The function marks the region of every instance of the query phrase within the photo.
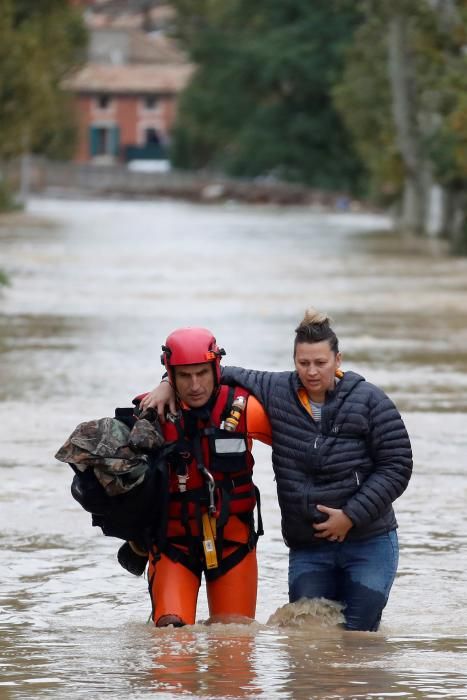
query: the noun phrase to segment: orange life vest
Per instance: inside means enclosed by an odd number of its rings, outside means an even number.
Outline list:
[[[169,458],[169,499],[168,516],[170,520],[198,519],[199,513],[207,512],[211,503],[215,505],[215,515],[221,527],[229,514],[252,513],[256,504],[256,496],[252,476],[254,461],[251,451],[250,441],[246,434],[246,424],[245,411],[241,414],[235,431],[231,432],[220,428],[221,424],[230,413],[232,404],[237,397],[242,396],[247,400],[249,393],[240,388],[233,389],[226,386],[220,386],[209,415],[204,419],[194,415],[196,411],[191,409],[184,411],[173,421],[167,421],[163,428],[165,440],[174,444],[174,449]],[[203,468],[213,476],[215,486],[212,500],[210,496],[209,483]]]

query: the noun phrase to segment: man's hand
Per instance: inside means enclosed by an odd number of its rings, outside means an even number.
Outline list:
[[[340,509],[335,509],[320,505],[317,505],[317,508],[320,512],[325,513],[329,516],[326,522],[314,524],[315,536],[318,538],[327,539],[331,541],[335,541],[342,542],[353,525],[352,520]]]
[[[176,413],[177,409],[175,392],[169,381],[162,381],[158,386],[150,392],[141,400],[140,405],[141,410],[145,410],[148,408],[153,408],[157,410],[158,416],[161,423],[165,423],[165,419],[166,407],[172,413]]]

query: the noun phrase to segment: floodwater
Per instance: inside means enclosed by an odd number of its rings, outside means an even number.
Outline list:
[[[430,245],[398,240],[389,231],[386,219],[362,214],[324,214],[305,209],[219,205],[202,206],[176,202],[63,201],[35,200],[28,207],[37,224],[0,226],[0,264],[13,283],[0,293],[0,698],[113,698],[251,698],[303,700],[341,698],[467,698],[467,428],[467,260],[447,257]],[[347,633],[336,624],[340,615],[324,604],[280,610],[287,601],[287,554],[281,535],[268,447],[256,447],[256,481],[262,490],[265,533],[259,544],[260,579],[257,622],[252,625],[208,625],[204,593],[199,597],[199,623],[190,628],[158,630],[146,623],[150,611],[145,579],[130,576],[116,562],[117,541],[103,537],[69,494],[72,470],[54,460],[54,453],[78,422],[113,414],[114,407],[128,405],[133,396],[155,385],[160,375],[159,348],[169,330],[184,324],[212,327],[232,364],[271,369],[290,369],[293,329],[310,303],[332,314],[344,355],[344,368],[354,369],[381,386],[397,401],[414,441],[415,473],[408,489],[396,504],[401,546],[400,569],[378,633]]]

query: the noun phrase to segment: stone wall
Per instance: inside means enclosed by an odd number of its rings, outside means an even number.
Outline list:
[[[37,157],[28,159],[28,164],[26,168],[19,162],[9,165],[8,170],[9,179],[20,192],[45,193],[55,196],[77,196],[81,195],[98,197],[111,196],[130,198],[172,197],[196,201],[212,202],[230,200],[235,200],[253,203],[303,204],[342,208],[340,203],[346,199],[345,194],[322,192],[297,184],[284,183],[266,179],[245,180],[228,178],[210,173],[198,173],[171,171],[165,173],[151,172],[137,172],[130,170],[124,165],[96,165],[83,163],[59,162],[52,162]],[[20,183],[26,176],[27,182]]]

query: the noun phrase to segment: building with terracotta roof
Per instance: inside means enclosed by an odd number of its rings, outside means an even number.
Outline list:
[[[164,31],[171,15],[163,3],[134,1],[124,3],[118,0],[88,3],[84,16],[90,32],[88,62],[66,82],[66,88],[75,94],[79,121],[79,141],[76,160],[80,162],[92,162],[105,164],[138,160],[157,160],[166,158],[171,130],[175,120],[178,96],[188,83],[194,68],[174,42]],[[150,27],[151,31],[143,31],[143,26]]]

